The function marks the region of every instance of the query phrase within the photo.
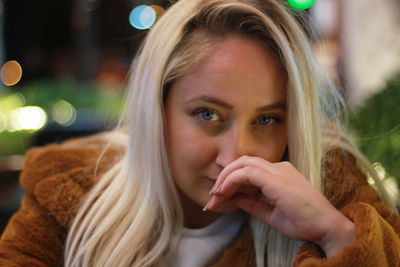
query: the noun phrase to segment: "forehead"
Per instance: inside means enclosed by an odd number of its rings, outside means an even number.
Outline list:
[[[284,100],[286,96],[286,77],[285,72],[278,58],[268,48],[257,41],[247,38],[239,36],[232,36],[218,42],[208,57],[200,64],[191,69],[188,73],[177,80],[172,89],[177,91],[185,100],[201,95],[210,95],[219,98],[232,98],[232,96],[239,96],[242,101],[246,101],[261,105],[267,102]]]

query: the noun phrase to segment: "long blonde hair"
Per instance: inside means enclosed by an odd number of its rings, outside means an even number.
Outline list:
[[[164,132],[163,102],[168,95],[169,85],[189,71],[190,67],[205,59],[217,42],[230,35],[237,34],[261,41],[279,57],[288,77],[287,101],[288,111],[288,141],[289,161],[319,190],[323,191],[323,155],[330,147],[339,146],[349,151],[375,176],[369,164],[352,144],[340,125],[344,108],[343,100],[335,88],[324,75],[314,60],[307,38],[287,7],[275,0],[181,0],[170,8],[149,33],[133,65],[129,89],[129,99],[124,116],[129,134],[116,135],[115,139],[122,138],[126,148],[123,158],[107,172],[86,197],[74,220],[66,241],[65,260],[66,266],[164,266],[176,247],[183,224],[183,213],[168,164]],[[250,224],[253,232],[257,266],[290,266],[301,242],[286,237],[255,218],[250,218]],[[325,125],[334,125],[329,132],[321,132]],[[380,188],[383,198],[387,198],[384,189]]]

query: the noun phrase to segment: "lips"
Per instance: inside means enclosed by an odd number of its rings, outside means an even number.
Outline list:
[[[216,178],[204,177],[205,178],[210,181],[214,183],[216,182]]]

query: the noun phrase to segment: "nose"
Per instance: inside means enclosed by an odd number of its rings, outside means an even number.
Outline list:
[[[220,167],[224,168],[230,163],[240,157],[244,155],[255,156],[256,154],[257,145],[255,137],[252,135],[251,130],[245,127],[241,127],[237,126],[230,129],[222,135],[218,145],[219,150],[217,155],[216,162]]]

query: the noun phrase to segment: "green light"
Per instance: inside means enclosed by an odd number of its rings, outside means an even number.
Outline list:
[[[289,5],[293,8],[295,9],[304,10],[309,8],[314,5],[315,1],[316,0],[288,0]]]

